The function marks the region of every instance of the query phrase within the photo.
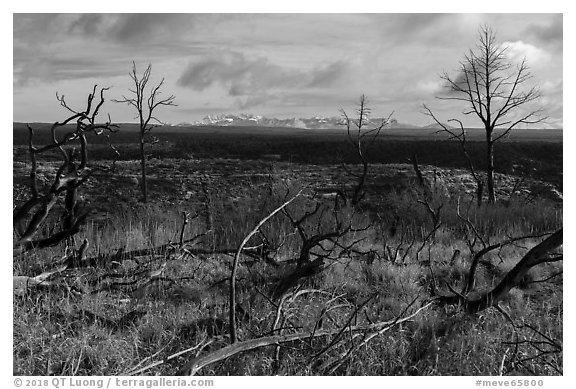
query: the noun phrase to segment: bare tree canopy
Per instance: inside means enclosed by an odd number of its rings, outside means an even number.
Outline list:
[[[470,49],[468,53],[460,63],[457,76],[453,77],[444,72],[441,76],[450,92],[445,96],[439,96],[438,99],[460,101],[466,103],[467,107],[463,112],[464,115],[476,115],[481,121],[486,134],[487,158],[486,168],[487,176],[488,201],[492,203],[496,200],[494,190],[494,176],[493,147],[495,142],[499,141],[520,125],[534,125],[542,122],[546,119],[541,108],[533,108],[532,104],[541,97],[541,93],[537,86],[529,86],[528,82],[532,77],[525,57],[519,64],[514,64],[508,55],[509,48],[498,43],[494,32],[491,27],[486,25],[480,28],[476,50]],[[440,124],[429,108],[425,107],[426,113]]]
[[[96,135],[108,134],[117,131],[117,125],[111,123],[110,115],[105,123],[97,122],[98,116],[105,101],[104,95],[109,88],[100,88],[98,100],[98,86],[94,85],[92,92],[88,94],[85,110],[73,109],[66,101],[64,95],[55,94],[57,99],[62,107],[72,114],[63,121],[53,123],[50,128],[51,142],[46,145],[38,147],[34,145],[34,129],[27,123],[29,135],[28,146],[31,162],[29,187],[30,192],[25,201],[13,210],[13,227],[17,238],[14,244],[15,254],[37,248],[51,247],[74,236],[86,220],[88,213],[83,210],[77,194],[78,189],[90,179],[95,172],[112,170],[99,166],[89,164],[87,134],[92,133]],[[38,170],[38,157],[55,149],[58,149],[62,161],[49,185],[39,185]],[[45,236],[37,239],[50,216],[59,212],[53,211],[64,196],[64,208],[61,212],[62,225]],[[57,132],[75,121],[75,128],[63,134]],[[79,145],[79,153],[74,149],[66,146]]]
[[[125,103],[135,108],[138,115],[140,129],[139,133],[141,165],[141,174],[142,202],[147,203],[147,195],[146,158],[144,148],[146,141],[146,137],[156,125],[163,124],[155,115],[156,109],[161,106],[176,106],[174,94],[164,98],[160,96],[162,94],[161,89],[164,83],[164,78],[155,86],[151,87],[148,92],[146,88],[150,80],[152,68],[150,63],[140,78],[138,74],[135,62],[133,62],[132,70],[129,74],[135,89],[129,89],[131,97],[122,96],[122,98],[114,101],[121,103]]]
[[[350,118],[344,109],[340,110],[345,125],[347,130],[348,139],[355,149],[356,154],[362,165],[362,173],[358,173],[348,172],[358,180],[352,196],[352,204],[357,205],[363,198],[365,194],[365,186],[368,173],[369,162],[367,158],[367,154],[382,130],[390,121],[393,112],[386,118],[375,124],[370,121],[371,109],[369,106],[367,96],[361,95],[358,102],[356,110],[356,117]]]

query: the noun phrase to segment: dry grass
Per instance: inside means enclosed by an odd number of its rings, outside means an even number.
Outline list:
[[[176,281],[158,283],[131,293],[119,291],[80,295],[69,289],[14,298],[14,375],[109,375],[122,374],[198,344],[209,337],[217,339],[205,352],[225,345],[228,331],[228,286],[223,280],[230,274],[231,257],[227,255],[201,255],[168,260],[163,275]],[[476,315],[463,315],[455,306],[431,309],[375,339],[363,347],[331,374],[341,375],[437,375],[558,374],[554,367],[562,366],[562,353],[546,355],[543,359],[528,359],[538,352],[525,344],[516,349],[516,360],[526,359],[525,364],[511,363],[514,346],[504,343],[515,337],[515,330],[499,310],[489,309]],[[405,263],[392,263],[381,257],[368,261],[361,256],[331,262],[322,273],[306,281],[305,286],[323,290],[352,304],[360,304],[376,293],[355,320],[362,322],[391,320],[415,299],[418,303],[428,298],[432,281],[444,289],[445,282],[458,287],[464,281],[469,264],[462,220],[456,216],[454,201],[444,200],[443,227],[437,231],[435,243],[416,257],[415,246],[407,253]],[[154,247],[169,241],[177,242],[181,224],[181,211],[203,213],[203,208],[183,204],[176,207],[159,205],[139,206],[130,211],[112,212],[98,223],[89,223],[77,238],[90,240],[89,256],[113,252],[122,246],[126,250]],[[294,343],[281,347],[279,367],[275,364],[273,347],[241,354],[202,369],[202,375],[303,375],[326,374],[320,368],[323,363],[337,357],[344,349],[333,347],[314,361],[310,358],[330,343],[329,337]],[[562,341],[562,276],[535,283],[562,269],[560,264],[534,268],[523,287],[513,290],[501,306],[517,325],[529,324],[546,336]],[[247,232],[285,195],[282,191],[270,198],[258,187],[249,188],[232,203],[226,200],[227,193],[215,195],[211,204],[213,230],[200,245],[207,248],[236,247]],[[382,199],[380,213],[369,208],[354,217],[349,207],[340,211],[343,218],[357,218],[358,223],[371,222],[372,228],[351,235],[348,241],[364,238],[357,246],[363,251],[375,250],[381,252],[384,244],[399,245],[399,236],[390,234],[388,227],[395,214],[405,221],[406,239],[422,240],[430,224],[426,211],[404,193],[392,194]],[[263,263],[246,260],[238,275],[239,302],[246,313],[239,325],[239,338],[246,339],[266,334],[271,329],[275,308],[267,298],[273,292],[274,282],[290,271],[290,265],[284,264],[276,268]],[[468,215],[484,235],[492,238],[535,233],[562,225],[562,212],[557,208],[543,203],[529,209],[520,204],[470,209]],[[522,242],[526,247],[508,247],[500,253],[486,258],[492,266],[480,266],[478,288],[483,291],[494,284],[537,240]],[[315,327],[327,298],[311,294],[300,297],[291,307],[293,325],[309,331]],[[62,247],[28,255],[15,263],[14,273],[33,275],[50,268],[62,256]],[[285,218],[277,216],[264,229],[272,241],[286,243],[278,258],[293,258],[298,249],[293,229]],[[126,328],[113,329],[77,313],[83,309],[113,320],[136,309],[147,313]],[[191,355],[187,354],[143,373],[173,375]],[[350,308],[340,308],[325,320],[329,325],[342,326],[351,313]],[[206,230],[206,218],[200,217],[191,223],[185,234],[190,237]],[[78,271],[68,282],[84,282],[105,269]],[[525,327],[518,333],[533,340],[541,336]],[[128,260],[119,270],[133,271],[138,265]],[[457,248],[463,253],[453,265],[447,263]]]

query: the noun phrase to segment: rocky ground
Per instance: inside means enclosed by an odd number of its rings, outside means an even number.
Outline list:
[[[349,190],[354,187],[356,180],[350,173],[358,170],[358,166],[292,164],[287,162],[267,161],[252,161],[229,159],[150,159],[148,163],[148,181],[150,196],[156,202],[165,206],[186,204],[192,207],[199,206],[216,197],[222,198],[231,205],[243,197],[248,196],[257,188],[267,192],[286,186],[309,189],[314,192],[325,195],[343,188]],[[123,206],[128,207],[137,204],[140,193],[140,180],[139,163],[135,161],[121,161],[116,164],[115,172],[95,175],[81,190],[86,205],[94,211],[96,219],[101,218]],[[528,202],[535,198],[545,198],[562,205],[562,192],[553,184],[533,179],[510,175],[496,174],[495,178],[498,198],[504,201],[512,199]],[[367,184],[368,193],[376,200],[380,195],[394,191],[399,192],[413,184],[416,178],[412,165],[406,164],[374,164],[370,166]],[[469,172],[461,169],[452,169],[423,165],[421,171],[428,184],[446,195],[454,197],[474,197],[476,185]],[[26,196],[30,165],[23,162],[13,162],[13,185],[15,204]],[[39,166],[38,177],[39,183],[48,184],[55,173],[57,163],[44,163]]]

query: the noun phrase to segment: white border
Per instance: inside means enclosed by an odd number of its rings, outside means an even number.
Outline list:
[[[9,85],[12,92],[12,83],[7,77],[13,73],[9,68],[12,63],[12,43],[7,42],[12,36],[12,13],[93,12],[151,12],[158,13],[203,12],[250,13],[273,12],[338,12],[360,13],[365,12],[399,13],[410,12],[433,13],[441,12],[460,13],[564,13],[564,69],[570,69],[573,64],[574,30],[575,18],[568,1],[550,0],[536,2],[491,0],[479,2],[457,1],[423,1],[405,0],[391,4],[383,1],[343,1],[337,2],[302,0],[285,1],[282,5],[269,1],[231,1],[213,0],[202,2],[167,1],[155,2],[104,0],[95,2],[26,0],[17,2],[3,2],[0,24],[3,31],[4,48],[3,75],[6,79],[2,85]],[[291,387],[296,384],[306,387],[317,387],[322,384],[339,385],[401,385],[407,381],[412,385],[430,388],[456,387],[460,388],[475,387],[474,382],[481,377],[334,377],[310,377],[304,378],[292,377],[279,379],[272,377],[249,377],[245,378],[218,378],[216,387],[239,385],[249,385],[253,387]],[[570,92],[564,105],[570,107],[564,114],[564,173],[564,214],[566,239],[564,268],[569,281],[573,277],[575,252],[571,237],[576,237],[573,225],[575,212],[574,193],[574,168],[576,164],[572,147],[576,145],[572,99]],[[574,336],[570,329],[575,328],[573,299],[575,290],[572,282],[564,284],[564,297],[565,307],[564,328],[565,362],[564,377],[543,377],[546,387],[575,387],[574,362]],[[11,230],[10,217],[11,191],[6,187],[1,193],[3,206],[1,210],[4,221],[2,225],[2,273],[6,278],[1,284],[0,309],[6,319],[11,311],[12,291],[8,279],[12,272],[10,256],[8,252]],[[0,183],[10,182],[12,138],[11,123],[6,119],[4,131],[8,134],[8,140],[3,143]],[[12,348],[4,346],[2,356],[2,381],[12,387]],[[2,98],[2,118],[12,117],[12,93],[6,93]],[[11,344],[12,320],[3,320],[2,328],[6,343]],[[564,78],[564,90],[574,91],[574,74],[568,71]]]

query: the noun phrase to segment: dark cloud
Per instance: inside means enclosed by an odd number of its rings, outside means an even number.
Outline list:
[[[213,85],[218,85],[227,89],[229,96],[251,96],[243,105],[267,100],[261,96],[267,96],[266,92],[270,90],[302,88],[306,86],[311,87],[327,87],[332,85],[340,79],[348,68],[344,62],[336,62],[320,68],[316,68],[308,71],[287,68],[274,64],[264,58],[249,58],[244,53],[229,52],[210,56],[199,61],[191,64],[184,70],[178,81],[179,85],[201,91]]]
[[[102,25],[104,15],[100,14],[83,14],[76,20],[72,22],[68,28],[68,32],[73,34],[78,33],[85,35],[91,35],[95,34],[99,32]]]
[[[93,52],[89,50],[50,50],[33,52],[19,48],[17,56],[15,50],[13,71],[14,85],[18,87],[39,83],[54,83],[67,80],[90,79],[90,82],[105,82],[106,79],[127,74],[131,66],[131,62],[118,55],[111,55],[105,56],[97,51]]]
[[[281,102],[282,104],[287,103],[286,98],[291,92],[305,90],[309,88],[317,90],[329,88],[344,79],[349,68],[346,62],[340,61],[308,70],[293,69],[277,65],[264,58],[252,58],[243,53],[233,52],[226,52],[211,56],[190,64],[184,71],[178,81],[179,85],[201,91],[215,85],[224,88],[229,96],[236,97],[235,103],[238,108],[242,110]]]
[[[79,34],[89,38],[105,39],[111,41],[123,44],[137,45],[162,41],[166,42],[169,36],[176,41],[180,33],[193,28],[199,18],[196,14],[150,14],[144,13],[142,14],[86,14],[76,15],[77,17],[68,24],[67,32],[70,34]]]
[[[67,32],[81,34],[87,37],[92,37],[129,45],[177,44],[190,43],[190,34],[199,31],[203,33],[208,33],[222,22],[235,19],[233,15],[223,14],[195,14],[143,13],[141,14],[86,14],[76,15],[76,19],[68,24]]]
[[[294,75],[279,66],[273,64],[263,58],[251,59],[240,53],[230,52],[210,56],[188,66],[178,80],[179,85],[188,87],[200,91],[213,85],[218,84],[227,88],[229,95],[236,96],[250,94],[268,87],[286,85]]]
[[[559,45],[562,46],[563,40],[563,14],[556,14],[547,25],[531,24],[526,28],[525,32],[528,36],[532,37],[538,41],[539,43],[555,45]]]
[[[145,14],[14,14],[14,33],[15,39],[20,39],[29,44],[36,42],[50,42],[68,39],[72,37],[80,37],[121,44],[136,45],[175,42],[179,42],[185,38],[189,38],[186,33],[200,29],[207,31],[224,16],[205,14]]]
[[[448,97],[461,96],[461,92],[454,90],[455,87],[461,88],[465,90],[468,88],[467,83],[467,79],[466,74],[462,68],[460,70],[448,73],[444,73],[442,77],[443,77],[437,85],[429,91],[429,93],[439,97]],[[449,81],[444,77],[448,77],[450,81]]]
[[[315,70],[312,75],[312,79],[308,85],[308,86],[313,87],[326,87],[333,86],[337,82],[343,78],[346,73],[349,69],[349,65],[345,62],[341,61],[338,61],[321,68]]]
[[[172,36],[175,31],[181,30],[187,28],[189,20],[186,15],[164,14],[129,14],[116,17],[115,22],[111,24],[107,31],[107,35],[113,39],[121,42],[136,43],[144,43],[151,38],[155,41],[159,38],[163,38],[168,35]],[[189,18],[193,18],[192,14]]]
[[[139,63],[156,63],[169,58],[175,58],[176,54],[185,52],[189,55],[203,53],[206,48],[194,41],[184,31],[192,26],[197,15],[152,14],[14,14],[14,64],[13,69],[14,87],[20,87],[32,83],[53,83],[58,81],[91,78],[96,82],[104,78],[125,75],[128,71],[133,60]],[[183,36],[188,36],[186,41]]]
[[[41,56],[23,61],[14,66],[14,85],[18,87],[28,85],[35,82],[54,83],[65,80],[84,79],[90,79],[96,82],[107,77],[117,76],[119,67],[127,67],[127,64],[122,61],[100,61],[90,58],[56,58]]]

